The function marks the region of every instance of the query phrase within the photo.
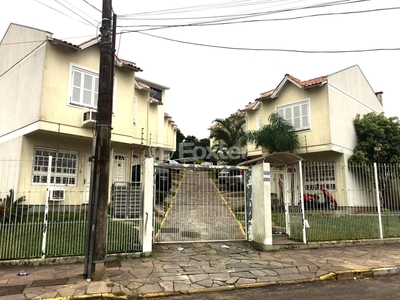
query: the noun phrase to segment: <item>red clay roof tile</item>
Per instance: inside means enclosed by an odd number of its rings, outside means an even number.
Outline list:
[[[293,76],[289,74],[286,74],[285,77],[287,77],[294,81],[298,84],[303,87],[309,87],[314,85],[318,85],[327,81],[327,76],[322,76],[312,79],[304,81],[302,81]]]

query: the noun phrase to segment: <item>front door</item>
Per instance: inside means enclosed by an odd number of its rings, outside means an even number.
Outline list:
[[[273,233],[283,233],[290,234],[290,220],[289,215],[290,197],[287,190],[286,180],[287,176],[285,171],[281,170],[271,170],[271,206],[273,214]]]

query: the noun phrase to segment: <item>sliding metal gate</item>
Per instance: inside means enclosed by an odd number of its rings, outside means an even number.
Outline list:
[[[242,168],[214,166],[205,167],[197,165],[157,165],[155,169],[154,226],[154,242],[188,242],[211,241],[246,240],[246,200],[244,182],[247,170]]]

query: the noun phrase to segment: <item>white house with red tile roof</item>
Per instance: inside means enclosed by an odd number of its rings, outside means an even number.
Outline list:
[[[79,45],[56,39],[49,32],[11,23],[0,44],[0,103],[2,108],[0,112],[0,151],[2,159],[12,159],[19,162],[13,166],[13,172],[0,179],[0,198],[4,198],[10,189],[16,190],[16,196],[23,191],[36,191],[26,198],[30,204],[44,204],[47,174],[45,163],[50,154],[58,157],[58,165],[51,177],[51,184],[67,189],[64,203],[75,202],[78,197],[81,203],[87,203],[93,140],[96,117],[100,50],[98,36]],[[111,181],[131,181],[131,166],[138,164],[146,157],[151,156],[162,163],[175,148],[177,127],[170,116],[164,112],[167,87],[136,77],[136,73],[142,71],[134,62],[116,58],[115,65],[111,145]]]
[[[353,123],[357,114],[363,115],[372,112],[383,113],[382,92],[375,93],[357,64],[348,68],[329,75],[303,81],[287,74],[274,90],[263,93],[253,103],[246,105],[244,109],[247,126],[247,130],[256,130],[268,123],[269,117],[272,113],[277,112],[295,127],[300,147],[294,152],[304,160],[303,166],[307,165],[307,174],[304,174],[305,190],[313,190],[322,182],[328,189],[335,190],[337,198],[341,201],[339,205],[346,199],[346,184],[352,180],[346,172],[344,176],[350,178],[338,178],[337,168],[346,164],[348,159],[352,154],[357,142],[356,134]],[[254,144],[247,144],[247,156],[249,160],[269,154],[265,149],[256,149]]]
[[[370,112],[383,113],[382,93],[375,93],[357,64],[348,68],[329,75],[323,76],[308,80],[302,81],[289,74],[285,75],[282,81],[278,84],[277,88],[261,94],[252,105],[247,105],[243,110],[246,114],[247,130],[256,130],[262,125],[267,123],[269,117],[272,113],[277,112],[292,124],[296,130],[300,144],[297,154],[310,161],[331,161],[343,163],[351,156],[357,140],[353,122],[357,114],[363,115]],[[253,145],[248,145],[248,158],[254,158],[262,154],[262,149],[255,149]]]

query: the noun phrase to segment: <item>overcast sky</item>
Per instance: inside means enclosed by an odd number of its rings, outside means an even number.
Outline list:
[[[302,81],[333,73],[354,65],[359,65],[374,91],[382,91],[386,116],[400,116],[400,104],[398,91],[400,64],[400,44],[398,33],[400,26],[400,2],[395,0],[198,0],[129,0],[113,0],[114,11],[118,16],[118,57],[135,62],[143,71],[138,76],[171,88],[167,91],[165,107],[184,135],[195,135],[198,139],[208,137],[208,129],[215,118],[224,118],[253,101],[263,92],[276,88],[286,74],[293,75]],[[0,20],[0,36],[4,35],[11,22],[48,31],[56,38],[78,43],[97,35],[101,19],[102,0],[14,0],[4,2],[2,16]],[[363,50],[358,52],[330,53],[354,50]],[[377,49],[389,49],[380,51],[369,51]]]

